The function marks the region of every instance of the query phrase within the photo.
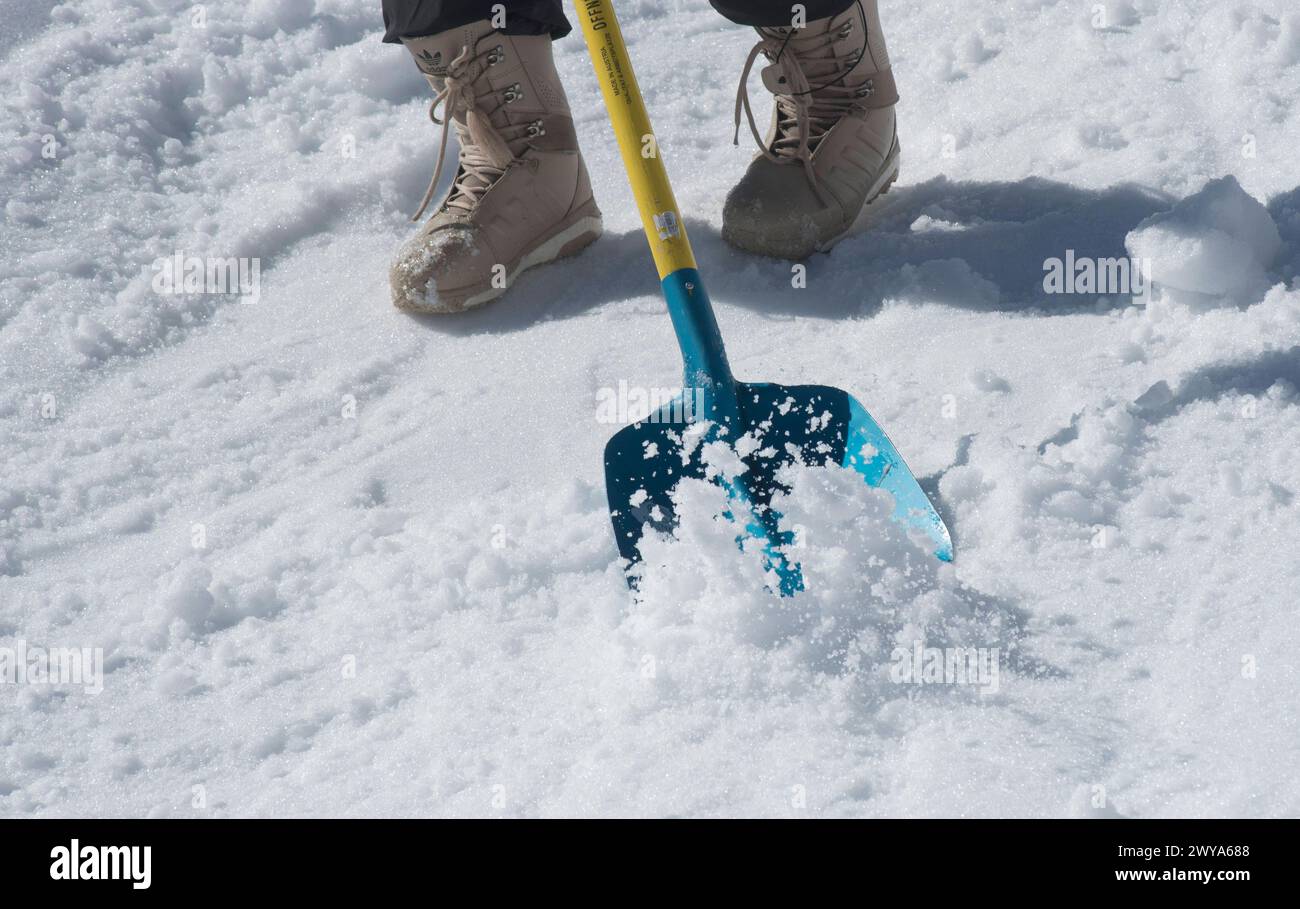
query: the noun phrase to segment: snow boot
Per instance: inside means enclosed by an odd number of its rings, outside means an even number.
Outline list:
[[[460,144],[457,175],[436,210],[420,232],[401,247],[389,271],[393,303],[403,310],[445,313],[467,310],[500,296],[524,269],[575,253],[595,241],[602,232],[602,221],[578,145],[570,110],[553,61],[550,36],[513,36],[500,33],[485,20],[427,37],[403,39],[436,94],[428,115],[443,128],[435,173],[414,221],[419,219],[432,199],[445,163],[449,126],[455,129]]]
[[[758,28],[760,39],[750,53],[742,73],[736,101],[736,142],[743,110],[761,150],[727,198],[723,216],[723,237],[732,245],[748,252],[796,260],[830,248],[849,231],[864,208],[896,180],[900,164],[894,107],[898,97],[879,23],[877,0],[859,0],[845,12],[798,27]],[[760,136],[749,101],[747,79],[760,52],[770,63],[761,71],[763,85],[776,96],[772,125],[766,140]]]

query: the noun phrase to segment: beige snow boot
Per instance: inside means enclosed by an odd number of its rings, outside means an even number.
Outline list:
[[[877,0],[860,0],[838,16],[808,22],[804,27],[758,28],[760,39],[748,57],[741,78],[736,105],[737,142],[742,109],[761,151],[726,200],[723,217],[723,238],[745,251],[796,260],[830,248],[850,230],[864,207],[889,188],[898,175],[899,150],[894,109],[898,96],[880,29]],[[761,138],[749,103],[747,79],[759,53],[771,62],[760,73],[765,87],[775,95],[773,122],[767,139]]]
[[[458,312],[499,297],[525,269],[575,253],[595,241],[602,232],[602,220],[578,146],[571,113],[553,61],[550,36],[510,36],[499,33],[485,20],[428,37],[403,40],[436,93],[429,115],[443,129],[436,171],[414,220],[419,220],[436,190],[446,156],[449,123],[456,131],[460,146],[457,174],[448,192],[421,231],[401,247],[389,272],[395,306],[417,312]],[[443,120],[435,114],[441,103]]]

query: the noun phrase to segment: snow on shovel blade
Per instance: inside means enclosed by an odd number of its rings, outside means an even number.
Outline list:
[[[778,529],[779,515],[769,505],[774,494],[785,489],[776,478],[777,470],[796,461],[813,466],[836,464],[857,471],[868,485],[889,490],[895,502],[894,520],[926,535],[937,558],[950,562],[954,556],[947,528],[893,444],[863,406],[845,391],[826,386],[736,383],[741,427],[726,437],[734,440],[750,432],[760,443],[756,450],[743,458],[749,468],[729,490],[732,500],[751,512],[737,517],[749,536],[767,536],[769,565],[780,577],[781,594],[789,595],[803,588],[798,566],[787,562],[780,549],[792,541]],[[683,477],[706,478],[698,429],[686,419],[693,412],[678,401],[668,404],[642,422],[625,427],[610,440],[605,449],[606,485],[617,546],[630,565],[640,561],[638,545],[646,529],[669,533],[677,522],[671,493]]]

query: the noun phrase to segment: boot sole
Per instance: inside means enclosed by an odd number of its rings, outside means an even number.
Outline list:
[[[864,226],[870,215],[869,209],[878,198],[888,193],[893,184],[897,181],[900,173],[900,146],[896,143],[880,175],[869,190],[862,207],[850,225],[842,232],[816,247],[816,252],[828,252],[844,238],[859,231]]]
[[[520,275],[531,268],[575,255],[597,240],[603,232],[603,220],[598,212],[591,215],[585,215],[559,229],[513,263],[507,269],[503,287],[489,287],[476,293],[456,292],[438,292],[438,301],[440,305],[438,309],[405,306],[399,307],[414,312],[450,312],[463,311],[483,305],[505,294]]]

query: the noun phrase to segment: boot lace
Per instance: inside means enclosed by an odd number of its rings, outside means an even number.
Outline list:
[[[795,38],[793,29],[784,34],[760,30],[761,38],[750,51],[741,74],[736,100],[734,144],[739,144],[739,130],[743,111],[755,140],[764,157],[778,164],[802,163],[811,185],[821,195],[811,157],[822,139],[844,115],[855,109],[861,109],[860,100],[872,94],[871,82],[849,86],[842,83],[863,59],[863,53],[848,61],[839,60],[833,46],[848,34],[851,27],[846,25],[836,30],[805,38]],[[759,131],[751,106],[748,90],[748,79],[759,54],[780,65],[786,91],[775,93],[777,115],[775,136],[769,145]],[[819,80],[815,86],[810,79]]]
[[[428,113],[431,121],[442,127],[438,157],[434,173],[418,209],[411,220],[418,221],[429,206],[443,171],[451,128],[455,129],[460,147],[458,172],[444,206],[472,211],[486,191],[500,178],[516,159],[510,143],[540,133],[540,122],[496,126],[491,120],[495,114],[519,96],[517,85],[502,92],[482,92],[478,84],[489,66],[500,59],[500,47],[476,51],[466,44],[448,66],[443,86],[430,105]],[[442,104],[444,119],[439,119],[436,112]],[[456,117],[456,113],[464,113],[464,123]],[[496,105],[488,106],[494,97],[498,100]]]

